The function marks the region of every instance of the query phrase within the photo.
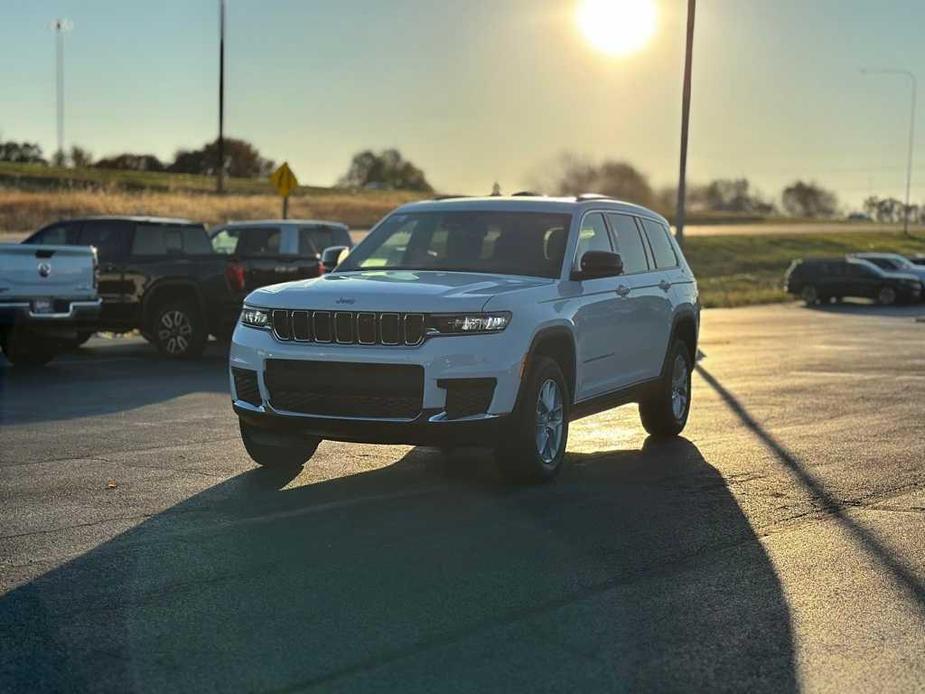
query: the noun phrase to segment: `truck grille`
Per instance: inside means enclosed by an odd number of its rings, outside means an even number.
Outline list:
[[[338,362],[271,359],[266,361],[265,382],[269,395],[270,403],[274,409],[310,415],[352,417],[414,419],[422,409],[424,374],[423,367],[415,365],[346,363]]]
[[[421,343],[425,335],[425,316],[420,314],[293,310],[278,310],[271,311],[273,334],[279,341],[395,346],[402,345],[413,346]]]

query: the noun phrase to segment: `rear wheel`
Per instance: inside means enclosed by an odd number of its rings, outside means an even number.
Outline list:
[[[640,402],[639,409],[643,426],[650,435],[662,437],[676,436],[684,429],[688,418],[691,400],[691,379],[692,365],[689,347],[683,342],[675,339],[669,356],[668,369],[657,388],[657,392],[651,397]]]
[[[12,330],[4,333],[0,339],[0,346],[6,359],[12,364],[18,366],[39,366],[49,363],[61,350],[61,344],[56,341],[27,333]]]
[[[153,342],[161,354],[169,358],[180,359],[199,357],[204,350],[208,335],[201,314],[191,302],[166,303],[154,309],[151,324],[146,332],[153,336]]]
[[[896,303],[897,295],[896,290],[889,286],[883,286],[878,290],[877,297],[877,301],[879,304],[888,306]]]
[[[808,284],[802,288],[800,296],[807,305],[814,305],[819,301],[819,297],[816,285]]]
[[[282,435],[252,427],[244,422],[240,422],[240,430],[243,444],[252,460],[259,465],[270,468],[288,468],[301,467],[312,457],[321,441],[319,437],[303,437]]]
[[[513,480],[528,482],[538,482],[550,479],[560,471],[565,453],[568,435],[569,393],[562,371],[555,361],[546,357],[537,357],[532,359],[518,402],[511,416],[511,427],[505,430],[503,441],[498,444],[495,453],[496,460],[502,473]]]

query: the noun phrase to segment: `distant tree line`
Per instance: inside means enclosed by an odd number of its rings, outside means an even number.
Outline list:
[[[863,204],[864,215],[874,221],[882,223],[898,223],[902,222],[907,209],[904,202],[893,197],[881,198],[877,196],[871,196],[866,198]],[[925,205],[909,204],[908,213],[910,221],[925,224]]]
[[[51,161],[54,165],[81,168],[91,167],[103,169],[166,172],[212,175],[216,172],[218,164],[218,145],[216,140],[196,149],[181,149],[177,151],[172,162],[165,162],[152,154],[122,153],[105,157],[95,161],[91,153],[80,146],[74,146],[66,153],[56,152]],[[224,143],[225,170],[228,175],[239,177],[258,177],[268,175],[275,167],[275,162],[263,157],[254,145],[244,140],[233,138],[225,138]],[[44,157],[41,147],[36,143],[0,142],[0,161],[49,165],[49,161]]]

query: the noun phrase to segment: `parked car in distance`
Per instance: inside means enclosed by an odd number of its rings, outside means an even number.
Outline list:
[[[282,282],[316,277],[333,268],[325,268],[322,262],[322,253],[330,247],[353,247],[348,226],[337,222],[320,220],[273,219],[253,221],[233,221],[214,227],[210,232],[212,247],[218,253],[229,257],[229,280],[242,299],[249,292],[259,287]]]
[[[38,248],[14,244],[0,244],[0,347],[8,360],[14,364],[37,365],[47,363],[58,353],[79,343],[83,335],[93,333],[102,303],[97,295],[97,258],[95,249],[89,246],[46,245]]]
[[[849,256],[845,257],[800,259],[793,261],[785,276],[785,287],[788,292],[803,299],[808,305],[827,302],[832,299],[839,300],[846,297],[873,299],[882,305],[890,305],[902,301],[911,302],[918,301],[922,295],[922,282],[912,274],[889,272],[866,260]]]
[[[516,479],[543,480],[556,475],[564,459],[570,421],[626,403],[639,402],[643,426],[655,437],[680,434],[688,418],[700,317],[697,283],[664,218],[648,209],[599,196],[574,198],[496,197],[417,202],[400,207],[381,221],[332,273],[251,292],[247,298],[232,339],[229,370],[234,409],[239,418],[243,443],[255,463],[268,466],[299,466],[307,462],[323,439],[452,447],[470,445],[493,447],[500,469]]]
[[[908,258],[914,264],[918,266],[925,266],[925,256],[919,255]]]
[[[900,254],[892,253],[885,253],[865,252],[861,253],[852,254],[851,257],[867,260],[875,265],[888,272],[896,272],[915,275],[921,281],[925,284],[925,265],[918,265],[914,263],[908,258]]]
[[[201,353],[210,333],[218,336],[230,334],[240,309],[240,295],[231,291],[227,277],[228,258],[214,253],[204,225],[184,219],[110,216],[73,219],[56,222],[37,231],[22,243],[29,245],[65,244],[96,247],[99,261],[99,291],[102,307],[96,329],[121,333],[137,329],[167,357],[177,358],[195,357]]]

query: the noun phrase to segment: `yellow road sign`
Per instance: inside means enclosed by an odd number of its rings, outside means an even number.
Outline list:
[[[283,197],[288,197],[291,193],[299,185],[295,175],[290,168],[287,162],[283,162],[269,177],[271,182],[276,189],[279,195]]]

